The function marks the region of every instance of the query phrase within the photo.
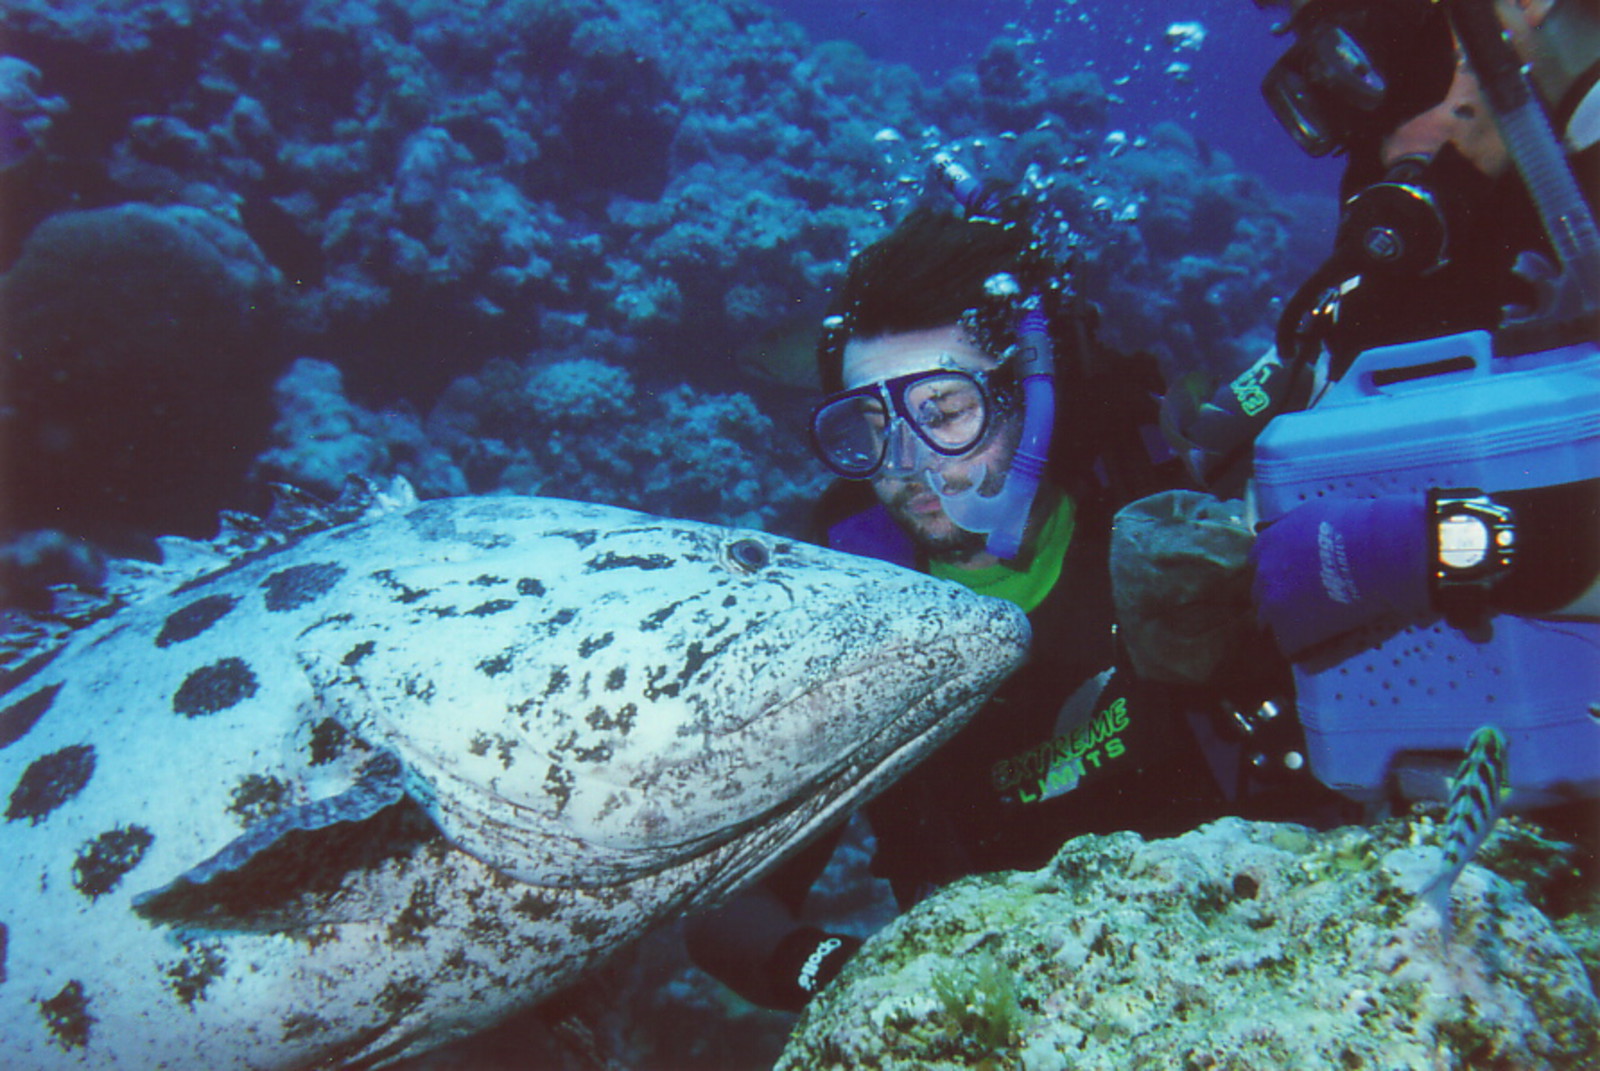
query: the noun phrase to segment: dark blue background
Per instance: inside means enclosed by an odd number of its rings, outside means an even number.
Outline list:
[[[1097,71],[1107,88],[1125,100],[1112,112],[1112,122],[1134,136],[1162,120],[1176,120],[1215,149],[1227,152],[1242,169],[1258,173],[1282,193],[1330,193],[1338,182],[1339,161],[1307,159],[1275,124],[1259,93],[1260,78],[1285,46],[1269,32],[1275,17],[1247,0],[952,0],[776,0],[776,6],[808,29],[815,40],[844,39],[856,42],[874,59],[909,64],[930,80],[940,79],[956,67],[974,62],[993,38],[1015,27],[1038,39],[1038,54],[1052,74],[1061,74],[1084,67]],[[1174,50],[1164,33],[1173,22],[1199,22],[1208,32],[1199,50]],[[1175,58],[1191,65],[1185,81],[1164,72]]]

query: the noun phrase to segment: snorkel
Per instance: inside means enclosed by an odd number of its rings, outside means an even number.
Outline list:
[[[1447,14],[1472,70],[1477,77],[1502,138],[1538,212],[1545,231],[1560,263],[1553,276],[1548,270],[1535,274],[1535,265],[1526,260],[1518,267],[1547,287],[1545,305],[1531,317],[1505,325],[1512,329],[1532,327],[1559,329],[1577,321],[1589,338],[1600,306],[1600,233],[1552,128],[1527,79],[1515,51],[1504,36],[1490,0],[1447,0]]]
[[[989,497],[979,492],[988,473],[985,468],[967,489],[947,492],[942,474],[931,468],[925,471],[928,485],[940,498],[946,516],[961,529],[987,535],[986,550],[999,559],[1014,559],[1019,555],[1026,526],[1049,456],[1055,418],[1054,355],[1040,296],[1036,292],[1021,300],[1022,313],[1017,324],[1018,374],[1022,386],[1024,414],[1021,436],[1000,491]],[[942,152],[933,159],[934,171],[962,206],[968,218],[981,218],[995,207],[997,197],[952,157]],[[1016,288],[1008,275],[989,280],[991,294],[1007,283]]]

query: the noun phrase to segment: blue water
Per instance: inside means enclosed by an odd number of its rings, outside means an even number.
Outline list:
[[[1284,48],[1283,40],[1270,34],[1275,18],[1245,0],[858,0],[777,0],[776,6],[806,28],[815,40],[843,39],[856,43],[875,60],[907,64],[933,84],[961,66],[973,64],[994,37],[1006,34],[1034,39],[1033,58],[1054,76],[1088,68],[1122,99],[1111,118],[1133,134],[1164,120],[1176,120],[1216,150],[1230,154],[1242,170],[1256,172],[1281,193],[1323,193],[1336,186],[1340,161],[1305,157],[1277,127],[1259,93],[1260,79]],[[1178,48],[1165,33],[1175,23],[1198,23],[1206,33],[1198,48]],[[1188,66],[1183,74],[1168,73],[1174,61]]]

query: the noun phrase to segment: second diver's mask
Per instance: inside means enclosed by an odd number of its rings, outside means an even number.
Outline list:
[[[1276,120],[1306,153],[1315,157],[1349,149],[1350,145],[1423,111],[1444,98],[1455,72],[1455,50],[1448,20],[1433,0],[1311,0],[1275,29],[1276,34],[1294,34],[1295,41],[1266,74],[1260,88]],[[1255,0],[1258,7],[1287,6],[1287,0]]]

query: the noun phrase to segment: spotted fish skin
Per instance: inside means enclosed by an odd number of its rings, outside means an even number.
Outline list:
[[[180,580],[159,572],[120,606],[9,673],[0,706],[0,1027],[8,1068],[280,1068],[382,1065],[482,1028],[566,985],[652,925],[717,901],[746,885],[950,736],[1025,654],[1028,623],[1013,607],[915,573],[766,535],[550,499],[502,497],[413,503],[219,562]]]

